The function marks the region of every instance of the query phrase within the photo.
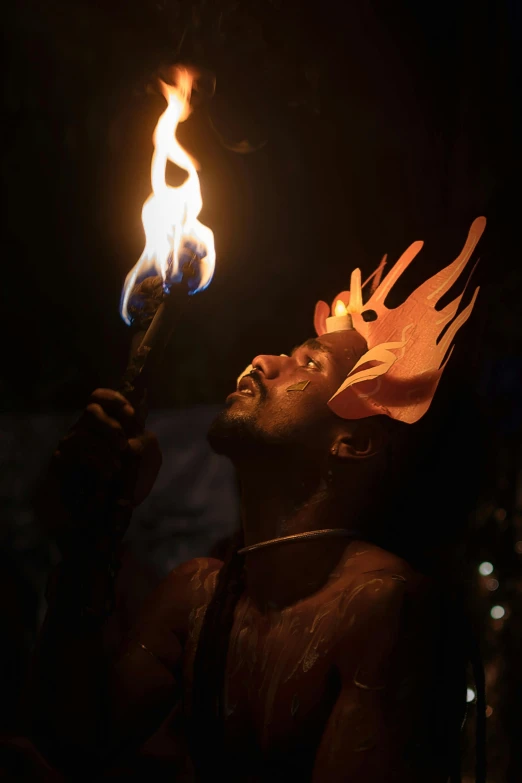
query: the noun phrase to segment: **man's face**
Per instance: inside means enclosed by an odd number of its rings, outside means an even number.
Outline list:
[[[366,341],[353,329],[328,334],[307,341],[287,355],[259,355],[253,359],[250,371],[240,377],[235,391],[227,397],[226,406],[214,422],[209,433],[209,442],[216,451],[232,455],[242,451],[242,446],[267,444],[319,448],[326,444],[338,419],[327,406],[327,402],[339,387],[355,364],[367,349]]]

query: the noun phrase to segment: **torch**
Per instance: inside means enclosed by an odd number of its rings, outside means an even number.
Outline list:
[[[178,125],[190,115],[190,99],[195,74],[184,67],[178,66],[173,70],[173,84],[159,83],[168,106],[159,119],[153,135],[154,149],[151,168],[152,193],[144,203],[142,217],[146,241],[142,255],[126,278],[121,299],[121,314],[126,323],[133,326],[138,335],[134,338],[130,359],[119,389],[138,410],[142,408],[151,367],[157,364],[177,323],[182,316],[192,296],[208,286],[213,276],[215,261],[213,232],[197,219],[203,205],[196,162],[181,145],[175,136]],[[169,160],[188,173],[186,180],[178,187],[169,186],[166,181],[166,167]]]
[[[157,365],[172,333],[194,295],[208,286],[213,276],[215,260],[213,232],[197,219],[203,205],[196,163],[176,139],[176,128],[190,115],[190,99],[195,74],[183,67],[175,67],[171,84],[159,82],[167,105],[156,126],[153,137],[154,148],[151,169],[152,192],[144,203],[142,214],[146,242],[142,255],[126,278],[121,299],[121,314],[126,323],[135,329],[130,358],[120,384],[120,390],[133,406],[144,424],[145,398],[151,368]],[[98,623],[113,611],[115,598],[115,579],[119,565],[120,545],[131,518],[137,465],[131,454],[124,451],[115,471],[99,460],[91,438],[83,433],[81,424],[60,442],[54,465],[70,521],[61,532],[62,545],[75,555],[65,559],[54,581],[54,589],[63,577],[65,588],[57,592],[70,615]],[[167,185],[166,170],[168,160],[187,172],[186,180],[178,188]],[[68,451],[74,457],[69,460],[61,458]],[[79,528],[84,535],[76,536]]]
[[[175,67],[171,84],[159,82],[167,105],[156,126],[153,137],[154,148],[151,169],[152,193],[144,203],[142,214],[146,242],[142,255],[126,278],[121,299],[121,316],[135,331],[129,362],[120,383],[120,390],[133,406],[143,424],[146,415],[145,400],[151,368],[157,366],[171,335],[186,309],[192,296],[208,286],[213,276],[215,260],[213,232],[197,219],[203,205],[196,163],[176,139],[176,128],[190,115],[190,97],[195,75],[183,67]],[[132,498],[136,472],[131,467],[124,472],[128,483],[124,485],[118,480],[111,484],[103,516],[105,560],[108,565],[109,582],[113,585],[119,563],[118,556],[119,545],[130,521],[133,509]],[[110,596],[102,589],[98,597],[91,595],[85,599],[83,611],[95,617],[104,616],[113,609],[114,593]],[[188,172],[185,181],[177,187],[167,185],[165,174],[168,160]]]

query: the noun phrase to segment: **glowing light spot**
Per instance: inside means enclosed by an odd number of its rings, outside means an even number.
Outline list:
[[[181,281],[185,265],[195,256],[198,263],[198,274],[194,276],[188,286],[192,294],[207,287],[212,279],[215,263],[215,252],[213,232],[198,220],[203,204],[196,162],[181,145],[176,134],[179,123],[185,121],[191,113],[190,100],[195,74],[186,68],[180,66],[174,69],[171,75],[176,84],[159,83],[168,106],[157,121],[153,137],[154,150],[151,163],[151,178],[152,192],[143,204],[142,219],[145,236],[145,247],[138,261],[126,277],[121,302],[121,314],[125,322],[130,325],[131,319],[128,307],[130,297],[136,283],[151,275],[159,275],[166,287]],[[167,162],[173,163],[188,174],[182,185],[172,187],[166,182]]]
[[[488,590],[493,591],[497,590],[499,586],[499,584],[498,580],[494,578],[491,578],[487,580],[486,585]]]
[[[493,572],[494,568],[494,567],[491,562],[485,561],[479,565],[478,569],[480,574],[484,576],[488,576],[489,575]]]
[[[467,688],[466,697],[466,701],[467,703],[471,703],[475,698],[475,693],[473,689],[469,688]]]
[[[494,516],[495,516],[496,521],[501,522],[503,522],[506,518],[507,514],[506,510],[502,508],[498,508],[495,512]]]
[[[504,617],[505,615],[505,608],[499,605],[495,606],[494,605],[490,611],[490,614],[493,619],[500,619]]]
[[[490,718],[493,713],[493,709],[489,704],[486,708],[485,713],[486,718]]]

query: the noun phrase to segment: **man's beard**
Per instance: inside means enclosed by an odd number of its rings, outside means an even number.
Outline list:
[[[212,423],[207,434],[207,439],[211,447],[216,453],[225,455],[234,460],[253,454],[257,457],[274,455],[274,450],[291,450],[297,446],[302,446],[302,439],[296,441],[295,423],[279,410],[275,416],[271,416],[263,409],[266,405],[273,407],[262,379],[257,371],[251,371],[250,375],[256,383],[257,393],[254,398],[248,398],[248,401],[234,400],[218,414]]]
[[[262,434],[257,425],[257,412],[262,400],[256,400],[255,404],[249,405],[247,410],[239,404],[233,404],[229,407],[223,409],[217,416],[212,423],[207,434],[207,439],[212,449],[217,453],[232,457],[243,453],[262,441]]]
[[[217,453],[231,457],[244,453],[255,444],[259,444],[262,439],[262,433],[257,423],[259,410],[266,400],[267,392],[259,373],[253,369],[249,374],[257,386],[257,395],[246,406],[237,401],[233,402],[221,411],[211,425],[207,434],[207,439],[212,449]]]
[[[283,417],[278,417],[277,425],[272,418],[270,426],[266,427],[266,419],[272,417],[263,414],[264,400],[258,399],[251,405],[245,406],[236,403],[221,411],[212,423],[207,434],[207,439],[211,447],[216,453],[226,455],[234,461],[245,457],[254,456],[258,459],[264,456],[271,459],[284,452],[294,453],[296,448],[302,451],[303,445],[302,439],[297,440],[294,425]]]

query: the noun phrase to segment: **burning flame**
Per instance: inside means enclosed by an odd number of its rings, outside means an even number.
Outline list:
[[[339,317],[344,316],[348,314],[348,310],[344,303],[339,299],[338,299],[335,304],[334,311],[334,316]]]
[[[215,255],[213,232],[197,219],[203,205],[196,162],[180,144],[175,135],[178,124],[186,120],[190,113],[190,99],[194,76],[187,68],[177,67],[175,71],[175,86],[159,81],[168,106],[157,122],[153,137],[154,149],[151,166],[152,193],[145,202],[142,211],[142,219],[145,232],[145,247],[140,258],[126,278],[121,298],[121,316],[129,324],[128,302],[134,286],[147,276],[160,275],[166,287],[182,280],[184,266],[196,255],[200,274],[190,283],[191,295],[205,289],[209,284],[214,273]],[[165,180],[166,165],[169,160],[187,172],[187,179],[178,187],[170,187]]]
[[[362,289],[366,283],[380,270],[378,270],[363,284],[361,284],[361,271],[357,268],[351,272],[350,290],[344,291],[337,295],[333,301],[331,310],[332,316],[341,317],[355,313],[361,313],[363,309]]]

